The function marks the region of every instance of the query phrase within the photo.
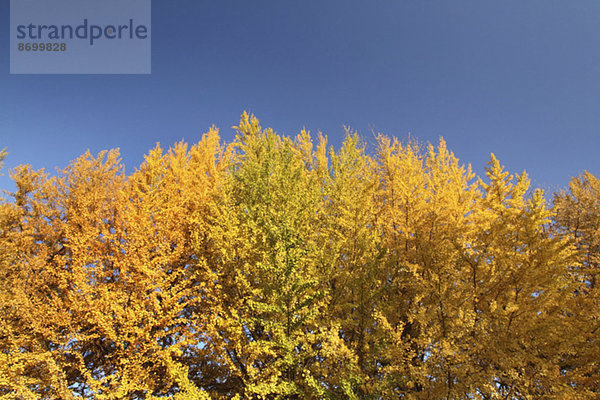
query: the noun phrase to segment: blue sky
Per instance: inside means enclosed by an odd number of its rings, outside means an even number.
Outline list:
[[[492,151],[511,172],[528,171],[534,185],[551,191],[567,185],[569,178],[586,170],[600,176],[600,2],[596,1],[369,1],[242,1],[154,0],[152,6],[152,75],[9,75],[9,0],[0,0],[0,94],[0,148],[7,147],[9,154],[0,182],[0,190],[13,188],[6,172],[22,162],[53,171],[89,149],[94,153],[119,146],[127,172],[133,171],[156,141],[167,147],[182,139],[195,143],[212,124],[220,126],[223,139],[230,142],[241,113],[246,109],[259,117],[263,126],[270,126],[280,133],[295,135],[302,127],[328,135],[331,145],[340,146],[346,124],[370,139],[372,130],[405,139],[409,133],[423,142],[436,142],[441,135],[458,157],[481,174]]]

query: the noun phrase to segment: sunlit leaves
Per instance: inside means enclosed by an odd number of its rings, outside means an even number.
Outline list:
[[[378,136],[373,148],[349,129],[340,149],[328,148],[325,136],[314,139],[306,130],[291,138],[262,127],[254,116],[243,113],[233,143],[223,144],[215,127],[192,146],[182,141],[165,150],[158,144],[135,171],[126,175],[117,151],[85,154],[54,175],[22,165],[11,172],[18,190],[0,204],[0,398],[15,399],[389,399],[448,399],[595,398],[599,389],[598,365],[600,188],[597,178],[588,173],[572,180],[569,192],[558,193],[552,209],[540,190],[531,189],[526,173],[514,176],[492,155],[484,177],[478,177],[457,159],[442,139],[435,146]]]

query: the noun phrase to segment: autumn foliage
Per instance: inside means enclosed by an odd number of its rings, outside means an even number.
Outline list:
[[[573,179],[568,191],[555,194],[551,206],[541,190],[531,189],[527,175],[509,175],[493,155],[482,178],[458,161],[444,141],[425,147],[380,135],[369,153],[357,135],[349,132],[340,149],[330,149],[323,135],[314,140],[305,130],[293,139],[260,127],[257,118],[243,114],[233,143],[223,144],[214,127],[195,146],[179,143],[166,151],[157,146],[134,173],[126,176],[117,151],[82,156],[54,175],[23,165],[10,172],[18,189],[0,201],[0,399],[401,399],[579,399],[600,397],[600,180],[588,173]]]

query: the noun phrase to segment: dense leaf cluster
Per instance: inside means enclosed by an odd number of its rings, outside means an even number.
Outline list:
[[[450,399],[597,398],[600,394],[600,180],[588,173],[572,180],[569,191],[556,194],[551,208],[540,190],[530,190],[527,175],[510,176],[492,154],[485,177],[478,178],[448,150],[444,141],[425,148],[379,135],[376,151],[369,155],[357,135],[349,132],[339,151],[329,149],[322,135],[314,142],[305,130],[292,139],[260,127],[257,118],[243,114],[234,143],[223,145],[214,127],[194,147],[180,142],[166,152],[157,146],[134,173],[125,176],[117,151],[83,155],[54,176],[22,165],[11,172],[18,189],[0,203],[0,399]]]

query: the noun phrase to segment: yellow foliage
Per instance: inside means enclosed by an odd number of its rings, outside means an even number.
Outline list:
[[[134,172],[126,176],[117,150],[83,155],[54,175],[23,165],[10,172],[18,190],[0,201],[0,399],[27,399],[439,399],[597,398],[600,393],[600,325],[598,271],[600,263],[600,181],[589,172],[573,180],[568,191],[557,194],[551,209],[541,190],[531,190],[527,174],[510,175],[492,154],[485,177],[478,177],[455,157],[443,139],[428,147],[379,135],[373,155],[357,134],[348,130],[340,149],[327,148],[327,140],[321,133],[315,141],[307,130],[288,138],[260,125],[256,117],[243,113],[233,143],[223,144],[214,126],[194,146],[180,141],[167,150],[157,145]]]

